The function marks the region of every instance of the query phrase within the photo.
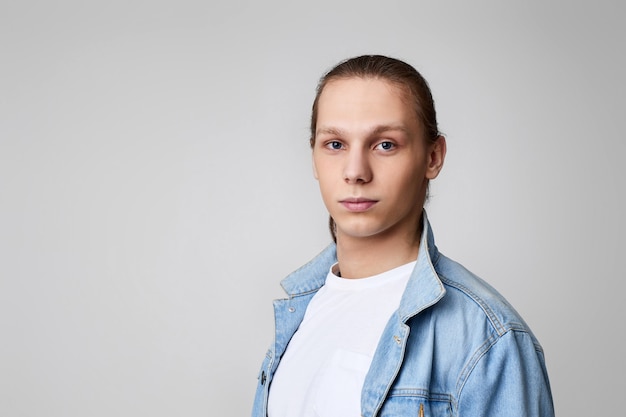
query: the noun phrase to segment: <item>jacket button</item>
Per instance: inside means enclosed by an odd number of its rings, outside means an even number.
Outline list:
[[[265,371],[262,371],[261,378],[261,385],[264,385],[266,381],[266,375]]]

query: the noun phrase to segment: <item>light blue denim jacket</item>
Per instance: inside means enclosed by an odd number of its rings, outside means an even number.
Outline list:
[[[473,417],[504,416],[509,417],[554,416],[553,404],[542,348],[524,321],[508,302],[489,285],[460,265],[438,252],[429,223],[424,212],[424,226],[417,263],[409,280],[398,309],[389,320],[383,332],[362,389],[361,412],[363,417],[450,416]],[[285,299],[274,301],[276,329],[274,342],[268,351],[259,373],[257,388],[252,417],[266,417],[268,394],[273,375],[290,339],[302,320],[309,301],[324,283],[330,266],[336,262],[336,246],[331,245],[311,261],[285,278],[281,284],[289,296]]]

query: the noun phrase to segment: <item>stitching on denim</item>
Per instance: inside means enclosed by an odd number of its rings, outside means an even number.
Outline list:
[[[491,336],[483,342],[483,343],[475,352],[467,363],[463,368],[460,373],[457,382],[457,395],[460,400],[462,391],[467,380],[469,376],[482,357],[494,346],[497,341],[501,339],[501,336],[496,338],[496,337]]]
[[[479,297],[474,293],[467,287],[462,285],[455,281],[452,281],[440,274],[440,278],[445,284],[462,292],[470,297],[475,303],[479,305],[488,318],[494,328],[498,334],[500,336],[504,335],[509,329],[502,324],[498,319],[492,309]],[[521,331],[526,329],[522,326]]]
[[[292,294],[289,294],[288,300],[295,299],[295,298],[309,295],[313,293],[315,293],[321,289],[321,287],[317,288],[315,288],[304,292],[300,292]]]
[[[427,389],[409,388],[395,388],[390,391],[388,397],[419,397],[431,401],[441,402],[445,402],[452,403],[452,396],[449,394],[431,392]]]
[[[509,333],[521,333],[533,339],[531,334],[525,328],[521,329],[515,329],[511,328],[501,335],[497,337],[490,337],[477,349],[475,353],[470,359],[459,375],[459,379],[457,382],[457,393],[459,400],[460,398],[465,384],[476,366],[480,361],[491,349],[494,346],[500,341]],[[543,354],[541,347],[537,351],[537,345],[533,340],[533,345],[536,349],[537,352]]]

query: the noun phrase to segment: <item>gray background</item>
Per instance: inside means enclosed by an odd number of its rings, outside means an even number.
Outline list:
[[[624,58],[625,28],[622,2],[518,1],[257,2],[161,1],[1,1],[0,8],[0,416],[248,416],[259,367],[272,336],[272,299],[282,295],[278,281],[327,245],[326,214],[311,172],[306,132],[317,77],[341,59],[363,53],[383,53],[409,61],[430,81],[450,151],[442,175],[433,184],[429,213],[440,249],[495,285],[525,317],[544,346],[559,416],[618,415],[624,391],[623,323],[624,189]]]

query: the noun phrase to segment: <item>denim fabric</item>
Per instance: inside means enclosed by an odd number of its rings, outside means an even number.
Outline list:
[[[438,252],[429,223],[424,212],[424,228],[417,262],[397,310],[388,322],[380,340],[362,390],[361,411],[363,417],[447,416],[480,417],[496,416],[519,417],[541,416],[554,416],[552,398],[542,348],[524,321],[508,302],[489,285],[460,265]],[[287,299],[274,301],[276,329],[275,340],[268,351],[259,373],[257,389],[252,412],[252,417],[266,417],[268,392],[273,375],[290,339],[299,326],[309,302],[317,290],[323,285],[330,266],[336,262],[336,248],[332,244],[311,261],[285,278],[281,284],[288,295]]]

